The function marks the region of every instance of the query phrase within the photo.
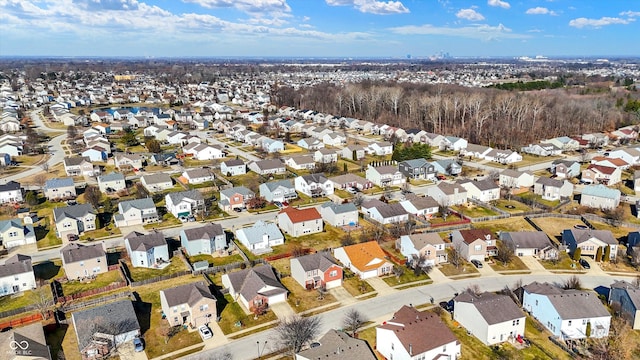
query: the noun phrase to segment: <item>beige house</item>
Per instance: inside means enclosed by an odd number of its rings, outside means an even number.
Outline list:
[[[197,282],[178,286],[160,291],[160,299],[163,312],[171,326],[175,326],[189,324],[194,328],[204,324],[208,324],[211,320],[215,320],[217,316],[216,303],[216,299],[203,282]]]
[[[77,205],[54,208],[54,220],[56,227],[56,235],[65,241],[66,240],[72,240],[72,236],[78,236],[86,231],[96,230],[96,212],[92,205],[86,204],[79,204]]]
[[[490,230],[482,229],[470,229],[468,230],[456,230],[451,233],[451,238],[454,248],[458,248],[464,258],[468,261],[474,260],[483,261],[486,257],[495,256],[497,252],[496,240]]]
[[[418,265],[431,265],[431,266],[447,262],[447,254],[445,248],[445,243],[437,233],[419,233],[421,234],[404,235],[396,240],[396,248],[406,257],[408,262],[412,263],[422,258],[423,263]]]
[[[294,237],[306,235],[321,232],[323,231],[323,222],[322,217],[316,208],[299,209],[292,207],[286,207],[278,213],[277,218],[278,226],[286,233]]]
[[[67,279],[81,279],[87,277],[94,276],[108,271],[108,267],[106,253],[101,243],[89,245],[85,245],[75,242],[63,247],[60,251],[63,266]]]

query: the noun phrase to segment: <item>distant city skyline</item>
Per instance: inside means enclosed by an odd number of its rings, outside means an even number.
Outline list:
[[[640,31],[640,2],[620,0],[596,1],[572,0],[526,0],[522,1],[484,0],[473,1],[455,0],[207,0],[0,0],[0,56],[155,57],[319,57],[389,58],[424,57],[439,53],[447,53],[454,57],[565,56],[640,56],[637,44]]]

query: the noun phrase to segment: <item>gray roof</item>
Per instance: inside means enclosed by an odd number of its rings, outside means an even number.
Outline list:
[[[582,195],[587,195],[611,199],[615,199],[619,198],[621,194],[620,190],[614,189],[609,188],[601,184],[595,185],[589,185],[584,187],[582,191]]]
[[[132,208],[142,210],[142,209],[146,209],[155,208],[155,204],[151,198],[144,198],[140,199],[130,200],[120,202],[119,204],[120,208],[121,206],[122,212],[126,212],[130,209]]]
[[[286,288],[278,281],[270,265],[260,265],[255,267],[246,269],[228,274],[231,284],[235,292],[241,294],[248,301],[249,301],[259,294],[267,297],[288,292]],[[273,287],[274,289],[264,291],[259,291],[266,286]]]
[[[297,260],[305,271],[320,270],[323,272],[330,268],[330,267],[338,264],[336,262],[333,258],[330,253],[326,252],[319,252],[315,253],[297,257],[290,260],[292,261]]]
[[[8,331],[0,333],[0,352],[4,355],[3,359],[8,360],[32,359],[35,360],[51,360],[50,350],[46,342],[43,326],[41,322],[37,322],[24,326],[13,328]],[[16,343],[23,345],[27,344],[29,356],[21,356],[19,349],[14,349]]]
[[[4,265],[0,265],[0,279],[8,276],[26,273],[34,271],[33,270],[31,261],[31,257],[26,255],[16,254],[6,260]]]
[[[611,289],[615,288],[624,289],[626,292],[633,305],[636,310],[640,309],[640,288],[629,283],[625,281],[620,281],[616,280],[610,287]]]
[[[76,242],[77,243],[71,243],[64,247],[60,251],[61,255],[63,258],[65,263],[73,263],[86,260],[93,259],[100,257],[107,256],[101,243],[88,245],[84,245]]]
[[[198,201],[204,201],[204,199],[201,193],[197,190],[189,190],[187,191],[175,192],[167,194],[167,196],[171,199],[173,204],[176,204],[183,200],[184,198]]]
[[[166,182],[172,183],[172,179],[171,178],[168,174],[162,173],[157,173],[153,174],[144,175],[140,178],[143,178],[146,184],[153,184],[168,183]]]
[[[436,233],[418,233],[410,235],[404,235],[401,237],[407,237],[411,242],[416,250],[422,250],[425,246],[429,245],[433,245],[444,244],[444,240]]]
[[[240,194],[244,196],[253,196],[254,192],[247,188],[243,186],[236,186],[238,187],[234,187],[226,189],[220,191],[220,194],[224,195],[228,198],[232,197],[236,194]]]
[[[20,219],[12,219],[8,220],[0,220],[0,232],[4,232],[11,228],[18,228],[23,229],[23,227],[22,223]]]
[[[323,204],[322,203],[321,208],[330,208],[331,210],[334,214],[338,214],[352,212],[356,212],[358,211],[356,207],[353,203],[348,203],[338,204],[334,202],[327,202]]]
[[[319,346],[307,349],[298,353],[303,358],[314,360],[318,359],[335,360],[339,359],[360,360],[377,360],[376,356],[371,349],[365,340],[355,339],[343,332],[331,328],[323,337],[318,340]]]
[[[290,179],[284,179],[282,180],[278,180],[265,183],[263,183],[266,188],[270,191],[273,191],[282,186],[283,187],[290,189],[294,189],[294,185]]]
[[[456,183],[451,183],[443,181],[436,186],[446,195],[450,195],[454,194],[456,189],[458,190],[458,193],[467,193],[467,190],[463,187]]]
[[[168,306],[171,307],[186,304],[193,306],[199,301],[204,298],[207,298],[216,301],[216,298],[211,293],[203,281],[182,285],[166,289],[161,291],[164,295]]]
[[[417,209],[420,210],[422,209],[435,208],[439,207],[439,205],[435,199],[434,200],[431,196],[427,196],[421,197],[417,196],[415,197],[406,199]]]
[[[121,173],[111,172],[111,173],[104,175],[98,176],[98,182],[100,183],[112,181],[125,180],[125,176]]]
[[[470,292],[465,292],[455,297],[453,301],[458,302],[472,303],[487,323],[488,325],[492,325],[517,319],[524,318],[525,315],[522,311],[513,301],[509,296],[496,294],[487,292],[477,295]]]
[[[351,173],[347,173],[347,174],[335,176],[330,179],[333,182],[340,185],[348,183],[356,183],[363,184],[370,183],[371,181],[367,179],[357,175]]]
[[[74,183],[73,178],[53,178],[55,179],[50,179],[46,181],[44,188],[47,189],[51,189],[65,187],[74,186]]]
[[[228,167],[244,165],[246,164],[240,159],[232,159],[222,162]]]
[[[243,233],[246,238],[250,244],[263,242],[263,235],[267,235],[270,240],[284,238],[283,234],[281,232],[276,224],[272,223],[266,223],[262,221],[256,221],[251,227],[247,227],[236,230],[236,233]]]
[[[596,238],[601,241],[611,245],[615,245],[619,243],[618,242],[613,235],[609,230],[578,229],[577,229],[573,228],[568,230],[576,241],[576,244],[580,244],[592,238]],[[567,232],[567,230],[564,230],[563,234]]]
[[[211,177],[212,175],[211,171],[209,169],[202,168],[198,168],[194,169],[189,169],[184,172],[191,178],[194,179],[194,178],[198,178]]]
[[[316,173],[312,174],[306,175],[301,176],[305,181],[307,184],[312,183],[324,183],[329,180],[328,179],[323,173]]]
[[[508,236],[513,242],[515,249],[522,248],[533,248],[540,249],[544,248],[548,246],[553,246],[547,235],[542,231],[520,231],[518,232],[513,232],[501,233],[501,238]]]
[[[76,205],[62,207],[54,208],[54,218],[56,222],[65,218],[78,219],[83,217],[90,213],[95,214],[95,210],[92,205],[88,204],[80,204]]]
[[[545,294],[563,320],[578,319],[597,317],[601,317],[612,316],[602,304],[596,293],[587,291],[573,290],[561,290],[561,294]]]
[[[185,235],[187,241],[204,240],[209,240],[214,238],[217,236],[224,235],[224,231],[221,225],[216,223],[212,223],[200,227],[181,230]]]
[[[505,169],[499,174],[502,175],[510,177],[517,178],[526,173],[526,172],[519,171],[514,169]]]
[[[376,208],[380,214],[383,218],[387,218],[407,214],[407,212],[404,208],[400,203],[392,203],[388,204],[376,199],[374,199],[363,202],[362,207],[365,208]]]
[[[380,174],[394,174],[399,171],[397,166],[391,165],[385,165],[383,166],[372,167]]]
[[[402,161],[400,164],[405,164],[409,166],[411,168],[416,168],[430,165],[428,161],[426,159],[422,158],[417,158],[419,159],[414,159]]]
[[[135,231],[124,237],[125,241],[129,242],[130,249],[133,251],[146,251],[155,247],[163,246],[167,246],[167,243],[163,233],[161,232],[153,232],[145,235],[141,233]]]
[[[78,341],[78,345],[81,350],[91,343],[95,333],[116,335],[128,333],[137,330],[141,330],[131,300],[126,299],[79,311],[72,314],[73,321]]]
[[[479,181],[466,179],[464,180],[459,180],[460,185],[470,183],[481,191],[491,190],[498,189],[499,187],[493,180],[489,179],[477,180]]]
[[[549,187],[561,188],[564,184],[564,181],[559,179],[555,179],[547,177],[541,177],[536,180],[536,184],[540,184]]]
[[[21,188],[21,184],[15,181],[10,181],[5,184],[0,184],[0,192],[11,191],[17,190]]]
[[[91,163],[90,158],[88,157],[84,157],[78,156],[76,157],[66,157],[64,158],[64,162],[65,166],[76,166],[80,165],[84,162],[88,162]]]
[[[254,162],[257,167],[261,170],[266,170],[283,168],[285,167],[284,163],[280,160],[276,159],[265,159],[267,160],[262,160],[256,161]]]

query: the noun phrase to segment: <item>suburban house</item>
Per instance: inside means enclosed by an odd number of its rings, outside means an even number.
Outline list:
[[[199,214],[203,212],[205,207],[204,199],[202,193],[197,190],[187,190],[189,191],[174,192],[168,193],[165,197],[165,205],[168,212],[169,212],[177,218],[186,217]]]
[[[372,166],[370,163],[367,167],[365,174],[366,178],[376,185],[383,188],[389,186],[401,186],[406,183],[406,178],[404,174],[398,170],[397,166],[390,165],[380,166]]]
[[[481,202],[488,202],[500,199],[500,187],[491,179],[486,178],[482,180],[469,180],[471,179],[458,180],[458,184],[465,188],[469,198],[474,199]]]
[[[54,178],[46,181],[43,190],[45,196],[47,200],[52,200],[75,199],[77,195],[75,186],[73,178]]]
[[[493,149],[486,154],[485,153],[484,159],[502,164],[510,164],[522,161],[522,156],[518,153],[514,151],[508,150]]]
[[[259,189],[259,193],[266,201],[271,202],[277,201],[282,203],[283,202],[287,202],[292,200],[298,198],[298,195],[294,186],[294,185],[290,179],[283,179],[264,183],[260,184]]]
[[[562,149],[558,148],[556,145],[549,143],[545,144],[542,143],[538,144],[530,144],[527,146],[521,148],[521,152],[534,155],[541,156],[557,156],[562,153]]]
[[[293,207],[285,207],[277,214],[277,221],[278,225],[283,231],[291,236],[296,237],[322,232],[324,227],[322,217],[315,207],[301,209]]]
[[[609,152],[608,157],[613,158],[620,158],[632,166],[640,163],[640,150],[637,148],[619,148]]]
[[[350,188],[355,188],[359,190],[365,190],[373,187],[374,186],[372,182],[360,176],[350,173],[345,174],[336,176],[329,179],[334,185],[334,189],[340,189],[344,190]]]
[[[160,290],[160,301],[162,310],[170,326],[190,325],[192,329],[216,320],[217,316],[216,299],[203,281],[176,286],[168,289]]]
[[[534,194],[540,195],[542,199],[546,200],[553,201],[569,198],[573,195],[573,191],[574,187],[572,183],[565,179],[552,178],[546,177],[539,177],[534,184]]]
[[[295,170],[313,170],[316,166],[315,160],[312,155],[308,154],[298,155],[289,157],[284,160],[285,165]]]
[[[451,183],[442,181],[435,186],[427,187],[427,194],[437,201],[439,205],[446,206],[460,205],[467,202],[467,190],[463,187],[456,183]]]
[[[217,147],[205,144],[195,142],[191,142],[183,147],[183,153],[191,156],[195,159],[201,161],[205,161],[224,158],[222,157],[226,157],[224,151]]]
[[[623,280],[620,281],[616,280],[610,287],[608,299],[609,304],[613,307],[618,308],[623,318],[629,321],[632,329],[636,330],[640,330],[640,288],[629,283]]]
[[[86,231],[96,230],[96,212],[92,205],[86,204],[79,204],[76,205],[53,208],[54,221],[56,225],[56,235],[64,241],[76,236],[78,236]]]
[[[114,215],[114,222],[117,227],[140,225],[159,221],[160,219],[155,204],[151,198],[144,198],[140,199],[137,199],[118,202],[118,212],[120,213]]]
[[[543,260],[548,260],[557,259],[559,254],[557,249],[551,242],[545,232],[541,231],[518,231],[514,232],[500,232],[500,239],[504,244],[508,244],[513,249],[516,256],[536,256]]]
[[[347,139],[345,136],[337,132],[332,132],[334,133],[329,133],[324,135],[322,138],[323,143],[330,146],[340,146],[346,143]]]
[[[31,324],[18,327],[10,328],[6,329],[5,332],[0,333],[0,344],[3,344],[0,349],[5,355],[4,360],[52,360],[51,355],[51,351],[46,341],[43,325],[40,321]],[[16,346],[16,342],[26,349],[23,350]],[[363,342],[365,340],[358,340]]]
[[[321,148],[324,148],[325,144],[317,138],[309,137],[308,138],[304,138],[299,140],[296,144],[300,147],[309,150],[317,150]]]
[[[601,184],[610,186],[619,183],[621,179],[622,170],[620,168],[612,167],[590,164],[586,169],[582,171],[581,181],[585,183]]]
[[[492,152],[492,148],[483,145],[473,144],[468,144],[468,146],[464,149],[460,151],[460,154],[466,157],[472,158],[485,159],[485,157],[491,150]]]
[[[184,171],[181,175],[180,180],[189,184],[201,184],[207,182],[214,182],[215,178],[214,174],[209,169],[203,168],[196,168],[194,169],[189,169]]]
[[[143,166],[144,159],[141,154],[131,153],[132,154],[124,153],[116,153],[114,157],[114,161],[116,169],[125,170],[132,170],[141,169]]]
[[[164,173],[157,173],[153,174],[148,174],[141,176],[140,181],[143,186],[150,192],[152,193],[164,191],[173,188],[173,181],[169,175]]]
[[[342,149],[340,153],[341,157],[355,161],[359,161],[365,157],[367,152],[365,147],[361,145],[347,145]]]
[[[349,335],[342,331],[331,329],[316,342],[313,347],[303,350],[295,355],[295,360],[341,359],[366,360],[377,360],[376,356],[365,340],[352,338]]]
[[[15,203],[23,201],[23,190],[20,183],[14,181],[10,181],[4,184],[0,184],[0,203]]]
[[[400,201],[400,205],[410,214],[414,216],[419,217],[426,219],[430,219],[433,215],[437,213],[439,209],[439,204],[432,197],[428,196],[421,197],[417,196],[407,196],[405,200]]]
[[[552,162],[551,168],[551,172],[559,178],[563,179],[564,178],[568,179],[579,176],[581,172],[580,164],[578,161],[566,160],[556,160]]]
[[[441,174],[450,176],[454,176],[459,175],[462,171],[462,167],[461,163],[457,160],[453,159],[442,159],[429,162],[434,166],[434,170],[437,174]]]
[[[255,197],[255,193],[247,188],[243,186],[239,186],[226,189],[220,191],[220,198],[218,202],[218,206],[224,211],[231,211],[236,208],[246,208],[247,201],[254,197]]]
[[[230,176],[235,176],[242,175],[246,174],[247,169],[246,168],[246,164],[240,159],[232,159],[221,162],[220,167],[220,171],[223,175]]]
[[[475,260],[482,261],[488,257],[495,256],[497,252],[496,240],[490,230],[484,229],[470,229],[466,230],[454,230],[451,234],[451,241],[454,247],[459,247],[460,254],[468,261]]]
[[[346,203],[340,204],[333,202],[327,202],[321,205],[320,210],[323,220],[328,224],[335,227],[344,226],[358,226],[359,218],[357,207],[352,203]]]
[[[13,247],[36,243],[36,236],[33,225],[30,223],[23,224],[21,219],[10,219],[8,220],[0,220],[0,245],[8,249]]]
[[[603,210],[616,208],[620,204],[621,194],[620,190],[609,188],[601,184],[596,185],[588,185],[583,188],[580,200],[580,205],[599,209]]]
[[[409,218],[409,214],[400,203],[385,203],[377,199],[365,200],[361,205],[361,212],[373,220],[385,225],[388,224],[406,222]]]
[[[335,260],[331,254],[327,252],[319,252],[297,257],[290,258],[290,268],[292,278],[298,282],[304,288],[310,290],[320,288],[329,289],[341,286],[343,277],[343,269]]]
[[[67,279],[80,279],[97,275],[108,271],[108,264],[105,250],[102,243],[98,243],[89,245],[84,245],[78,242],[74,242],[68,244],[59,251],[62,259],[62,263]]]
[[[15,254],[5,260],[4,264],[0,266],[0,296],[4,296],[19,293],[28,290],[36,289],[36,282],[31,260],[30,256]]]
[[[281,160],[277,159],[267,159],[265,160],[253,161],[249,163],[248,168],[253,171],[260,175],[281,174],[286,173],[286,166]]]
[[[459,137],[453,136],[446,136],[444,140],[441,144],[440,149],[444,149],[452,151],[460,151],[464,149],[468,146],[468,141],[465,139]]]
[[[596,156],[591,159],[591,164],[603,166],[608,167],[618,168],[623,171],[628,169],[630,166],[626,161],[620,158],[611,158],[603,156]]]
[[[578,141],[567,136],[558,137],[541,141],[539,142],[542,144],[552,144],[558,148],[562,149],[564,151],[570,151],[579,149],[580,144]]]
[[[256,221],[252,226],[241,228],[235,231],[236,239],[250,251],[255,254],[267,253],[272,251],[272,246],[275,246],[284,244],[284,236],[276,224],[270,222]]]
[[[295,177],[294,182],[295,190],[301,193],[311,197],[323,197],[331,195],[334,193],[334,183],[327,178],[323,173],[315,173],[313,174],[306,175]]]
[[[94,167],[89,158],[87,157],[77,157],[65,157],[63,161],[65,172],[67,176],[83,176],[88,177],[95,176],[100,174],[100,167]]]
[[[477,338],[485,345],[494,345],[507,341],[514,342],[518,339],[524,337],[525,331],[525,323],[526,317],[524,312],[514,302],[510,296],[485,292],[481,294],[476,294],[470,291],[467,291],[454,298],[454,311],[453,318],[471,334]]]
[[[368,145],[368,153],[378,156],[392,155],[393,151],[393,145],[390,143],[386,141],[381,141],[383,142],[373,142]]]
[[[420,266],[432,266],[448,262],[445,241],[436,233],[417,233],[419,234],[403,235],[395,241],[395,245],[396,249],[407,258],[407,262],[411,264],[420,259],[422,259]]]
[[[228,289],[231,296],[235,301],[239,301],[247,310],[252,311],[257,308],[264,308],[277,303],[285,302],[287,297],[288,291],[278,280],[271,265],[260,265],[235,272],[230,272],[222,275],[222,283],[224,287]]]
[[[523,296],[522,303],[524,310],[528,312],[553,334],[563,340],[583,339],[588,337],[595,338],[607,337],[609,333],[611,315],[603,305],[595,292],[576,290],[565,290],[557,286],[546,283],[534,282],[523,287]],[[590,329],[590,334],[585,333]]]
[[[338,156],[337,152],[334,150],[322,148],[317,150],[313,153],[313,158],[315,162],[320,163],[333,163],[337,162]]]
[[[217,252],[222,255],[227,248],[227,237],[221,225],[216,223],[211,223],[196,228],[182,229],[180,232],[180,237],[181,245],[186,251],[189,256],[193,256],[201,254],[207,254],[211,255]]]
[[[609,230],[578,229],[572,228],[563,230],[562,235],[562,243],[568,246],[568,247],[572,253],[579,247],[581,250],[581,255],[595,257],[599,248],[601,248],[602,254],[605,255],[605,247],[610,246],[610,259],[615,259],[618,248],[618,241]]]
[[[519,189],[527,189],[534,186],[534,177],[532,173],[525,171],[521,171],[510,169],[505,169],[500,173],[499,178],[499,186],[510,189],[513,191]]]
[[[435,167],[429,162],[423,158],[417,158],[419,159],[406,160],[398,163],[398,169],[406,178],[413,179],[435,179],[436,173]]]
[[[137,319],[133,304],[130,299],[125,299],[74,312],[72,313],[71,318],[78,342],[78,348],[83,360],[108,358],[114,349],[119,347],[123,344],[132,340],[140,335],[140,326]]]
[[[396,360],[435,359],[448,359],[455,360],[461,355],[461,344],[454,334],[440,318],[440,316],[432,312],[421,312],[411,306],[404,305],[388,320],[376,327],[376,349],[384,358]]]
[[[122,190],[126,189],[126,181],[124,175],[121,173],[110,172],[109,174],[103,175],[97,177],[98,186],[101,192],[106,194],[110,194],[118,192]]]
[[[164,264],[169,264],[170,256],[167,242],[162,232],[155,231],[145,235],[135,231],[124,237],[126,250],[129,255],[132,267],[157,268],[161,268]]]
[[[333,256],[362,279],[364,279],[387,275],[392,273],[393,264],[385,258],[388,257],[376,241],[371,241],[337,248],[333,250]]]

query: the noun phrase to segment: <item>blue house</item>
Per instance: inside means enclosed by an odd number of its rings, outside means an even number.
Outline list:
[[[262,149],[268,153],[279,152],[284,150],[284,144],[282,141],[268,138],[264,138],[262,142]]]
[[[0,165],[5,166],[9,165],[11,162],[11,157],[9,154],[5,153],[0,153]]]
[[[221,225],[212,223],[200,227],[181,230],[180,235],[181,244],[190,256],[201,254],[213,254],[214,252],[218,252],[222,253],[227,247],[226,235]]]

